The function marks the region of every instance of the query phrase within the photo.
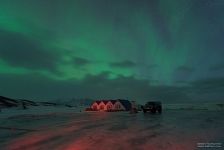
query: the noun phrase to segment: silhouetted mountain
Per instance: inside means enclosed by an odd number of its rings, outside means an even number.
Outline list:
[[[20,101],[16,100],[9,98],[1,96],[0,97],[0,108],[11,107],[15,107],[19,106],[19,102]]]
[[[38,102],[38,104],[45,106],[54,106],[59,105],[57,103],[49,102]]]
[[[16,107],[21,106],[25,108],[27,108],[27,106],[41,106],[39,105],[46,106],[54,106],[58,105],[58,104],[50,102],[35,102],[30,100],[22,99],[14,99],[2,96],[0,96],[0,108]]]
[[[29,106],[38,106],[38,104],[36,102],[29,100],[20,99],[19,101],[24,105]]]

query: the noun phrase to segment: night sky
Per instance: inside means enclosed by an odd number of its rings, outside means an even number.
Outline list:
[[[224,0],[218,0],[120,0],[0,0],[0,95],[15,98],[22,98],[38,100],[72,98],[125,98],[142,102],[149,100],[159,100],[167,103],[180,102],[224,102]]]

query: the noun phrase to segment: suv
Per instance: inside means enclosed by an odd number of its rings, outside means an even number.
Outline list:
[[[148,111],[150,111],[152,113],[157,113],[155,112],[161,113],[162,111],[162,106],[161,102],[155,101],[150,101],[152,102],[148,102],[143,106],[142,107],[143,112],[146,113]]]

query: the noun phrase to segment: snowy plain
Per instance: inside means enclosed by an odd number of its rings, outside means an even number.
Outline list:
[[[223,145],[224,137],[224,110],[205,110],[201,109],[195,110],[173,109],[165,109],[161,115],[157,114],[144,114],[140,112],[136,114],[131,114],[128,112],[89,112],[79,111],[84,108],[48,107],[40,106],[25,110],[13,109],[4,109],[0,114],[0,149],[3,150],[206,150],[219,150],[224,149]],[[221,143],[221,147],[210,148],[198,147],[198,143]]]

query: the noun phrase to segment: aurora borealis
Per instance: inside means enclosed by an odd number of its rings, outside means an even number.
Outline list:
[[[169,1],[163,0],[67,0],[0,0],[0,95],[8,96],[17,98],[48,99],[75,97],[108,98],[126,98],[143,101],[150,99],[160,99],[167,102],[186,101],[223,101],[224,79],[224,16],[224,0],[175,0]]]

